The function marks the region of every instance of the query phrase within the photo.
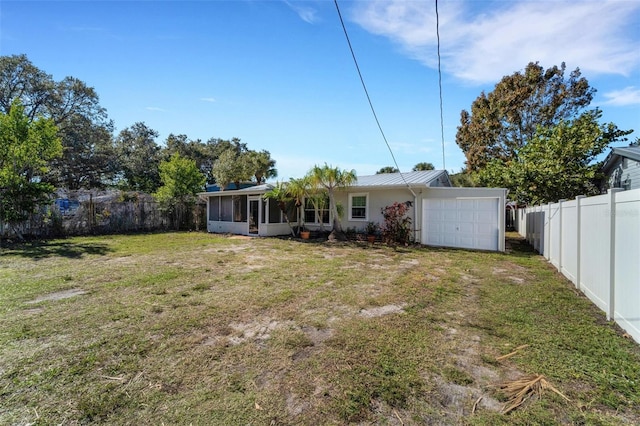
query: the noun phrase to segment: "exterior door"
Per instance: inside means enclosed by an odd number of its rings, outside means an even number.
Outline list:
[[[249,199],[249,228],[248,233],[252,235],[258,235],[259,232],[260,200],[256,199]]]

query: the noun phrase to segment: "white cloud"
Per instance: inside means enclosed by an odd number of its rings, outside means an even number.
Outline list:
[[[149,107],[144,108],[149,111],[155,111],[164,112],[165,110],[161,108],[157,107],[153,107],[149,106]]]
[[[640,65],[636,25],[640,22],[640,2],[619,0],[585,0],[581,1],[546,1],[480,2],[466,1],[444,2],[439,5],[442,68],[462,80],[478,84],[498,81],[504,76],[523,69],[530,62],[538,62],[546,68],[566,61],[568,69],[580,68],[593,74],[616,74],[627,75]],[[357,23],[370,32],[389,38],[398,44],[406,53],[430,67],[437,67],[435,10],[432,2],[419,2],[399,0],[377,0],[359,3],[355,10],[354,18]]]
[[[199,99],[201,100],[199,101],[209,102],[214,103],[212,102],[216,102],[216,99],[212,97],[204,97]]]
[[[606,105],[617,106],[621,106],[640,105],[640,88],[631,86],[621,90],[611,91],[602,95],[607,99],[603,104]]]
[[[303,20],[308,23],[312,24],[316,22],[318,18],[317,10],[311,7],[307,4],[300,4],[303,2],[297,1],[292,1],[284,0],[284,3],[294,11]]]

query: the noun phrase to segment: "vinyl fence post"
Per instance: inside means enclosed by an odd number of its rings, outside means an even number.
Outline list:
[[[563,218],[563,206],[566,199],[560,199],[558,202],[558,221],[559,227],[558,238],[559,242],[558,247],[558,271],[562,273],[563,263],[563,225],[564,227]]]
[[[587,197],[584,195],[580,195],[576,197],[576,226],[577,230],[576,237],[577,238],[576,245],[577,249],[576,258],[576,281],[575,285],[578,290],[581,290],[581,233],[582,229],[581,216],[582,205],[581,200]]]
[[[615,319],[615,234],[616,198],[616,193],[623,190],[620,188],[612,188],[608,190],[609,199],[608,197],[609,211],[609,243],[610,243],[608,252],[609,258],[609,299],[607,316],[607,320]]]

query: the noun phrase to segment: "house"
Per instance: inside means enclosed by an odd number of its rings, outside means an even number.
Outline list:
[[[343,229],[363,229],[368,222],[383,223],[382,208],[397,202],[405,203],[410,207],[408,215],[412,222],[413,241],[428,245],[504,251],[504,234],[506,190],[493,188],[453,188],[446,170],[408,172],[359,176],[354,184],[335,193],[335,201],[344,207],[341,222]],[[286,235],[291,233],[287,220],[287,216],[294,226],[297,222],[296,208],[289,206],[285,215],[274,200],[264,200],[263,195],[272,189],[274,185],[265,184],[239,189],[215,190],[200,194],[207,202],[207,228],[209,232],[262,236]],[[312,230],[330,230],[332,221],[328,202],[319,208],[306,200],[300,215],[305,227]]]
[[[603,190],[605,191],[610,188],[621,188],[627,190],[640,188],[640,146],[629,146],[627,147],[613,148],[603,163],[602,170],[606,176]]]

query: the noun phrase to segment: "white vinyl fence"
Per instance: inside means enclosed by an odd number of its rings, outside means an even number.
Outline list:
[[[595,304],[607,314],[607,319],[616,321],[635,341],[640,343],[640,189],[626,191],[611,189],[607,194],[591,197],[580,196],[573,200],[538,206],[518,210],[516,225],[518,232]]]

